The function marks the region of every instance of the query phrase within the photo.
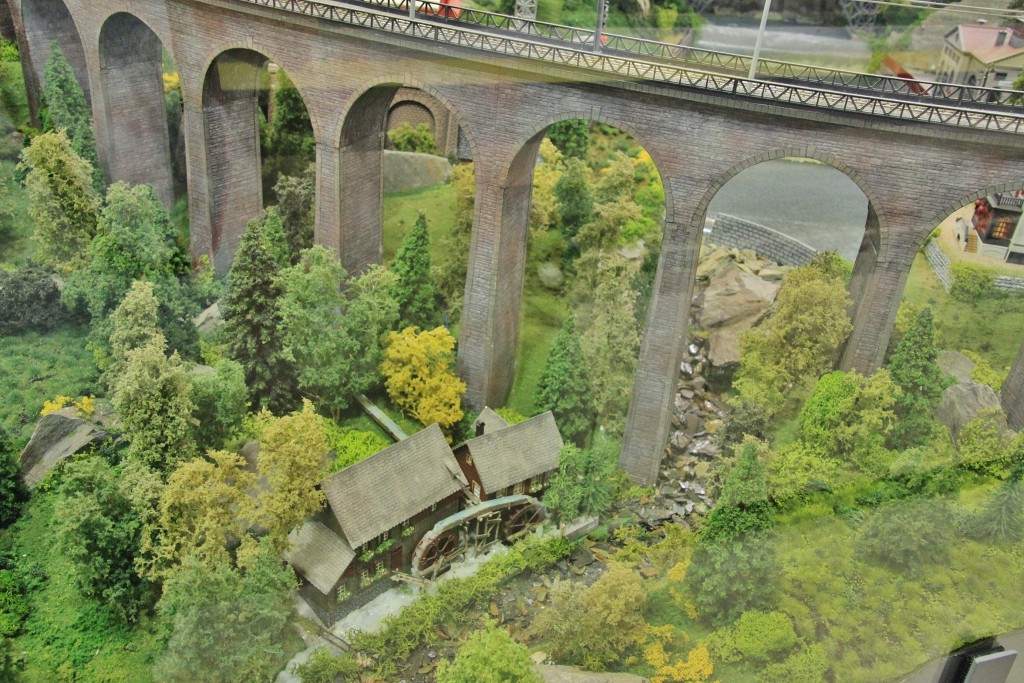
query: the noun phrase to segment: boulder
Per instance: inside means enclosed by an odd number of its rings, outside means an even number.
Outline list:
[[[224,322],[219,306],[219,302],[215,302],[202,311],[199,315],[194,318],[193,322],[200,333],[208,333],[213,331],[220,327]]]
[[[385,193],[412,190],[439,184],[447,181],[451,173],[451,164],[446,158],[434,155],[390,150],[384,152],[383,171],[383,188]]]
[[[968,382],[955,384],[947,388],[943,393],[941,401],[935,412],[936,419],[948,428],[953,438],[957,438],[962,427],[973,419],[983,410],[994,408],[1001,408],[999,398],[995,391],[987,385],[975,382]]]
[[[77,415],[77,409],[72,407],[63,409],[43,416],[37,424],[29,441],[19,458],[22,476],[27,486],[32,489],[51,471],[61,462],[71,456],[103,441],[108,435],[98,425]]]
[[[556,290],[560,289],[564,282],[564,275],[560,267],[555,262],[545,262],[537,265],[537,274],[540,281],[543,286],[549,289]]]
[[[568,666],[539,664],[537,669],[546,683],[649,683],[649,679],[626,673],[600,673],[585,671]]]
[[[704,304],[700,316],[700,325],[709,332],[708,345],[708,360],[714,367],[721,368],[739,362],[739,341],[743,333],[759,322],[767,313],[779,289],[779,285],[765,280],[734,265],[730,265],[712,278],[704,294]]]
[[[939,367],[944,373],[953,377],[959,383],[969,383],[973,382],[971,374],[975,368],[975,363],[963,353],[958,351],[943,350],[938,352],[937,357],[937,363]]]

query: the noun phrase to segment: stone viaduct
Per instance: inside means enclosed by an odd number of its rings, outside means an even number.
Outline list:
[[[790,156],[816,159],[843,171],[862,189],[869,202],[868,220],[851,287],[854,330],[842,356],[842,366],[869,373],[881,363],[912,261],[925,236],[949,213],[991,192],[1020,187],[1024,178],[1024,135],[902,120],[759,100],[502,54],[332,21],[239,0],[50,0],[10,0],[29,78],[38,78],[51,41],[58,40],[91,100],[102,168],[108,179],[154,183],[163,199],[170,201],[170,165],[160,73],[162,50],[170,52],[179,70],[183,97],[192,247],[195,255],[210,254],[219,272],[225,272],[246,221],[261,212],[256,71],[267,59],[283,67],[303,96],[316,138],[316,241],[337,253],[349,272],[358,272],[381,259],[381,173],[383,138],[389,106],[400,87],[418,87],[445,105],[467,137],[475,164],[477,191],[457,364],[473,407],[503,404],[514,376],[533,169],[539,145],[549,124],[576,117],[613,125],[633,135],[651,155],[663,179],[666,196],[664,237],[629,410],[620,462],[635,481],[654,482],[668,433],[706,207],[717,190],[736,173],[765,160]],[[1024,362],[1018,362],[1011,386],[1024,386]]]

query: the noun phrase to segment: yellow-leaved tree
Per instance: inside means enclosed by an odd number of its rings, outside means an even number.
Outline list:
[[[315,486],[328,474],[326,457],[329,448],[321,426],[322,420],[309,400],[303,400],[303,409],[282,417],[276,417],[264,409],[257,417],[257,431],[260,442],[258,465],[259,475],[266,481],[266,487],[259,495],[256,521],[267,530],[270,543],[275,552],[283,552],[286,547],[288,533],[303,523],[310,516],[322,508],[325,500],[324,493]]]
[[[425,425],[437,423],[445,430],[462,419],[461,399],[466,390],[466,385],[453,371],[455,339],[445,327],[420,332],[417,327],[408,327],[399,332],[390,332],[385,339],[384,359],[381,368],[389,398],[404,412]]]

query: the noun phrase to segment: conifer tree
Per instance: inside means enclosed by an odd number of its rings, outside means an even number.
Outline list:
[[[414,226],[405,237],[389,268],[399,278],[392,293],[399,305],[400,317],[398,328],[403,329],[411,326],[426,330],[432,329],[440,323],[437,306],[438,294],[432,277],[428,227],[425,213],[420,212]]]
[[[242,238],[229,273],[229,285],[223,307],[229,355],[243,366],[250,395],[256,405],[265,407],[276,413],[285,412],[295,405],[296,394],[293,370],[285,354],[280,329],[281,320],[277,305],[282,292],[281,285],[277,280],[279,264],[265,238],[263,220],[252,220]]]
[[[78,82],[72,67],[61,51],[57,42],[53,41],[50,47],[50,54],[44,72],[44,94],[53,128],[65,130],[75,152],[91,165],[91,178],[94,189],[101,194],[104,188],[102,174],[99,168],[95,137],[92,127],[92,117],[82,88]]]
[[[1024,466],[1016,465],[1010,476],[990,498],[979,515],[976,526],[978,535],[985,540],[998,543],[1005,542],[1012,543],[1024,539]]]
[[[924,444],[932,430],[933,419],[930,412],[941,402],[942,393],[950,385],[950,380],[938,366],[934,324],[931,309],[925,308],[907,331],[888,363],[888,370],[893,381],[902,391],[895,404],[897,420],[890,438],[893,445],[902,448]]]
[[[305,170],[298,175],[280,175],[274,188],[278,203],[275,209],[280,216],[290,251],[290,260],[293,265],[298,261],[300,252],[313,246],[316,168],[314,164],[309,164]]]
[[[263,220],[263,233],[267,246],[279,269],[286,268],[291,265],[291,253],[287,237],[284,229],[282,220],[275,207],[271,207],[266,210]]]
[[[91,182],[91,167],[75,153],[65,132],[60,130],[36,136],[30,145],[22,151],[20,169],[27,170],[25,184],[29,200],[29,213],[36,226],[36,238],[40,243],[43,254],[50,262],[64,264],[82,257],[96,232],[100,198]]]
[[[557,337],[550,353],[534,399],[541,410],[551,410],[563,437],[582,447],[590,433],[594,420],[593,393],[575,324],[574,316],[570,314],[566,319]]]

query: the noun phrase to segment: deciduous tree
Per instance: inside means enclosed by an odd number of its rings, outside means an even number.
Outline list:
[[[475,199],[475,186],[474,167],[472,163],[454,165],[449,181],[455,193],[455,218],[440,239],[441,248],[439,261],[433,266],[433,277],[450,319],[457,320],[460,315],[466,281],[467,267]]]
[[[257,431],[260,442],[258,470],[268,487],[259,494],[255,520],[268,532],[267,542],[274,553],[281,553],[287,548],[287,534],[324,506],[324,492],[316,486],[326,476],[328,445],[321,427],[321,418],[308,400],[304,400],[302,410],[278,418],[263,410],[257,418]]]
[[[594,425],[593,391],[589,379],[587,366],[576,330],[574,316],[570,314],[565,320],[549,355],[537,389],[535,401],[540,410],[551,410],[562,435],[582,447]]]
[[[193,417],[195,421],[194,438],[200,450],[204,452],[210,449],[220,448],[225,440],[240,426],[248,408],[248,394],[244,379],[244,372],[240,364],[229,359],[223,358],[213,364],[213,372],[194,372],[189,373],[190,397],[194,406]]]
[[[278,201],[276,208],[281,220],[290,251],[290,263],[297,263],[301,251],[313,246],[314,216],[316,181],[316,164],[310,164],[298,175],[281,175],[273,188]]]
[[[296,585],[295,575],[287,565],[283,565],[277,555],[263,545],[252,566],[244,570],[233,567],[225,557],[219,557],[208,563],[187,557],[181,567],[167,578],[157,609],[160,622],[170,635],[164,653],[154,666],[154,679],[171,683],[189,683],[200,680],[215,683],[240,683],[269,680],[283,664],[285,631],[292,608],[292,592]]]
[[[381,368],[388,394],[399,408],[425,425],[437,423],[444,429],[452,427],[462,418],[461,399],[467,387],[452,371],[455,340],[447,329],[442,327],[420,332],[413,326],[387,335]]]
[[[157,321],[158,304],[152,283],[147,281],[136,280],[110,317],[109,353],[106,359],[106,368],[104,379],[111,393],[124,372],[130,351],[145,346],[162,334]]]
[[[195,455],[196,447],[192,437],[192,429],[195,423],[192,413],[194,407],[190,398],[187,373],[176,354],[168,358],[165,353],[166,343],[162,335],[157,335],[145,344],[129,351],[122,376],[115,381],[112,401],[119,414],[124,434],[129,443],[127,454],[165,473],[173,469],[174,465]]]
[[[53,263],[65,265],[82,257],[96,232],[100,197],[92,185],[90,165],[75,153],[65,132],[59,130],[36,136],[30,145],[22,151],[20,168],[26,170],[25,185],[29,201],[29,213],[36,226],[35,236],[39,242],[43,256]]]
[[[581,119],[569,119],[552,124],[547,130],[547,137],[561,153],[568,157],[581,159],[585,159],[589,146],[589,122]]]
[[[134,567],[135,559],[140,550],[142,523],[136,514],[130,500],[121,493],[117,472],[99,456],[70,462],[64,469],[59,499],[55,511],[55,531],[58,544],[70,561],[76,583],[83,594],[100,602],[127,621],[133,621],[145,607],[151,597],[151,584],[139,576]]]
[[[566,161],[565,171],[553,187],[553,191],[558,201],[558,208],[560,216],[560,228],[567,240],[575,237],[581,227],[590,220],[593,210],[594,203],[591,193],[589,171],[585,163],[581,159],[571,158]]]

